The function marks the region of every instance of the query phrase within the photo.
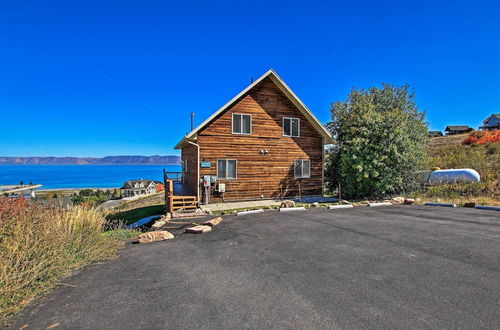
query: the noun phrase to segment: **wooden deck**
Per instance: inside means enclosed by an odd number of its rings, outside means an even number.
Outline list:
[[[164,171],[165,200],[165,207],[166,211],[172,213],[175,211],[179,212],[196,210],[198,207],[198,200],[195,192],[191,191],[178,177],[173,179],[169,178],[168,173]]]
[[[191,191],[187,185],[185,185],[181,182],[174,182],[173,185],[173,190],[174,196],[196,196],[196,192]]]

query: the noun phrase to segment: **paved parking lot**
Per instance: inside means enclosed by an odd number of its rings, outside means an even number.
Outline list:
[[[34,304],[15,320],[15,327],[43,328],[58,323],[58,329],[131,329],[201,328],[208,329],[261,328],[400,329],[404,328],[457,329],[500,328],[500,212],[459,208],[455,209],[423,206],[395,206],[391,207],[333,210],[318,209],[285,213],[269,212],[239,217],[229,216],[213,232],[203,235],[181,234],[174,240],[147,245],[130,245],[123,249],[119,258],[84,269],[67,280],[45,299]]]

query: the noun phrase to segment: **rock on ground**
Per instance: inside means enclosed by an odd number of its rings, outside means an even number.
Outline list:
[[[171,215],[170,213],[166,213],[166,214],[161,216],[159,220],[155,221],[155,222],[151,227],[152,229],[157,230],[164,226],[170,219],[171,221]]]
[[[166,240],[175,238],[173,234],[167,231],[153,231],[151,232],[143,233],[139,235],[138,239],[139,243],[143,244],[144,243],[153,243],[153,242]]]
[[[404,204],[409,205],[410,205],[415,203],[415,199],[409,198],[408,198],[404,200]]]
[[[152,229],[157,230],[165,225],[167,222],[163,220],[157,220],[159,221],[155,221],[155,222],[151,227]]]
[[[208,226],[213,227],[221,223],[222,222],[222,218],[221,217],[217,217],[215,218],[214,218],[205,222],[203,225],[207,225]]]
[[[404,197],[395,197],[391,199],[392,202],[397,203],[402,203],[406,200],[405,199]]]
[[[281,202],[280,207],[281,208],[288,208],[295,207],[295,202],[290,200],[285,200]]]
[[[211,227],[207,225],[196,225],[198,226],[188,227],[186,230],[187,233],[201,234],[209,232],[212,230],[212,227]]]

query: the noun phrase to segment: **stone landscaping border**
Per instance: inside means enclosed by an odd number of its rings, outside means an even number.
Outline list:
[[[260,213],[265,211],[263,209],[259,209],[257,210],[253,210],[237,212],[236,215],[236,216],[240,216],[249,214]]]
[[[376,203],[368,203],[367,206],[370,207],[388,206],[390,206],[394,205],[390,202],[380,202]]]
[[[342,205],[330,205],[326,208],[331,209],[338,209],[351,208],[355,207],[351,204],[346,204]]]
[[[492,206],[482,205],[478,205],[474,207],[476,208],[475,209],[489,210],[500,211],[500,207],[498,206]]]
[[[424,205],[429,206],[434,206],[451,207],[457,207],[457,205],[456,204],[448,203],[441,203],[431,202],[428,202],[424,203]]]
[[[278,208],[279,212],[286,212],[293,211],[306,210],[306,208],[304,207],[291,207],[287,208]]]

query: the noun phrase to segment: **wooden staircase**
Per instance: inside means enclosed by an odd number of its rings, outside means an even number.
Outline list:
[[[196,196],[173,196],[170,200],[170,205],[169,209],[172,210],[169,212],[177,211],[181,211],[196,210],[197,208],[197,200]]]

